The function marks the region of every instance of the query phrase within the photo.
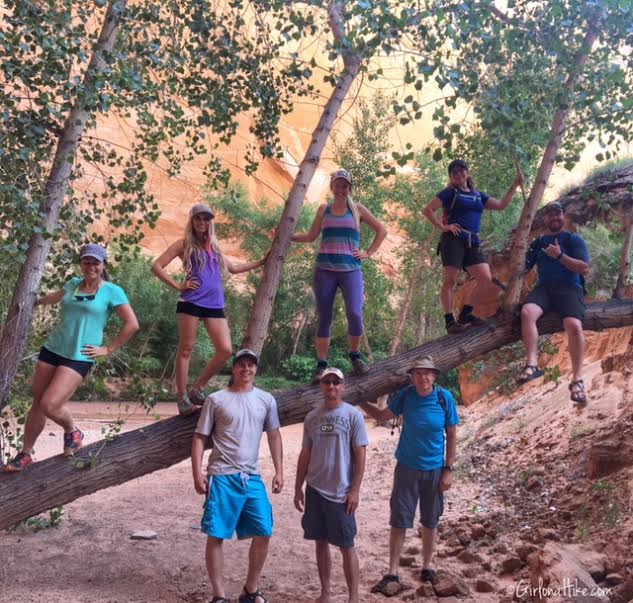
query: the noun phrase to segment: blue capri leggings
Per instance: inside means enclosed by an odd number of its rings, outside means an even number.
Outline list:
[[[337,287],[342,291],[348,323],[348,334],[352,336],[360,336],[363,332],[363,326],[362,311],[364,299],[364,285],[361,270],[355,270],[342,272],[326,270],[317,268],[314,274],[313,287],[316,300],[318,322],[317,337],[330,337],[333,317],[333,310]]]

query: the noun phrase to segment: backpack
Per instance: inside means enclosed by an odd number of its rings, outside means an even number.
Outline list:
[[[438,402],[443,411],[445,418],[445,423],[448,418],[448,405],[446,399],[445,389],[441,387],[434,385],[433,388],[437,392]],[[403,414],[398,416],[394,416],[391,427],[391,435],[393,435],[395,430],[401,431],[403,422]],[[397,392],[394,392],[388,396],[387,405],[389,407],[392,399]]]

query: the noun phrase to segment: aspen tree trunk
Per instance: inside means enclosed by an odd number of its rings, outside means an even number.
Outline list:
[[[633,216],[628,215],[625,221],[625,239],[623,245],[617,282],[613,294],[613,299],[624,299],[624,296],[626,281],[630,273],[630,268],[631,254],[633,242]]]

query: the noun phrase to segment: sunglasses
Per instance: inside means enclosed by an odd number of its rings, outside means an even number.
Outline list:
[[[73,295],[74,299],[81,302],[86,301],[90,301],[94,300],[96,296],[96,292],[92,294],[83,295],[79,293],[79,285],[75,290],[74,294]]]
[[[332,385],[336,386],[341,385],[342,381],[341,381],[337,379],[327,379],[320,381],[325,385]]]

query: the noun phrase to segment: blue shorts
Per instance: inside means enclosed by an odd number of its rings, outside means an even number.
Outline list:
[[[201,523],[201,530],[210,537],[226,540],[230,540],[236,531],[238,539],[251,538],[255,536],[271,537],[273,525],[272,507],[268,497],[264,483],[259,475],[249,475],[242,473],[210,476],[208,480],[208,491],[204,506],[204,511]]]
[[[346,503],[332,501],[322,496],[318,491],[307,485],[305,499],[305,510],[302,520],[302,526],[304,530],[304,538],[308,540],[327,540],[329,544],[342,548],[350,548],[354,546],[354,539],[357,533],[355,515],[346,514]]]

